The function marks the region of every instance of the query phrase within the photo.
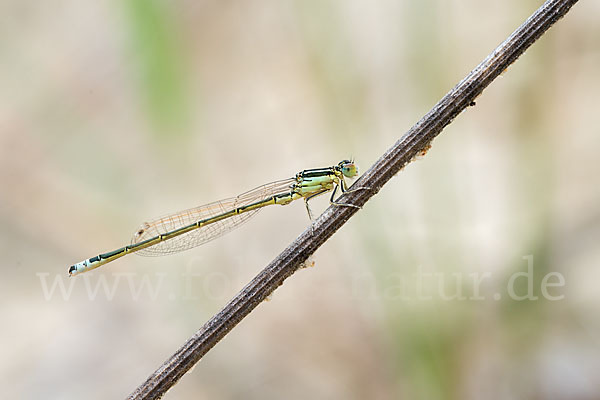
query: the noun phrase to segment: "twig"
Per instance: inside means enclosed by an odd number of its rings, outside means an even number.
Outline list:
[[[530,46],[571,8],[578,0],[548,0],[539,9],[445,96],[368,170],[354,183],[353,188],[363,188],[345,194],[339,202],[363,206],[388,181],[418,154],[426,152],[431,145],[432,140],[460,113],[472,104],[487,86],[513,63]],[[217,314],[211,319],[127,398],[131,399],[158,399],[170,388],[219,341],[246,316],[290,276],[358,210],[354,207],[330,206],[319,218],[249,283]]]

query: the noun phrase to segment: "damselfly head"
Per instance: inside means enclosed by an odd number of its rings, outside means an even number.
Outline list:
[[[354,164],[353,160],[342,160],[338,165],[338,167],[344,176],[350,178],[354,177],[358,175],[358,167]]]

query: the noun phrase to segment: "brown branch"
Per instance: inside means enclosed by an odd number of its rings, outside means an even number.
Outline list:
[[[388,181],[418,154],[423,153],[431,146],[431,141],[459,114],[475,101],[485,88],[514,62],[530,46],[567,12],[578,0],[548,0],[512,34],[445,96],[368,170],[352,186],[369,188],[346,193],[339,201],[360,206],[364,205]],[[130,395],[128,399],[158,399],[171,387],[218,342],[246,316],[290,276],[358,210],[353,207],[331,206],[306,230],[249,283],[217,314],[213,317],[170,358]]]

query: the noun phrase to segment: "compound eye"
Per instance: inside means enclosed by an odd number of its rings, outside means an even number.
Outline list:
[[[341,170],[344,176],[351,178],[357,175],[358,173],[357,167],[356,167],[354,163],[350,162],[349,162],[344,165],[341,166]]]

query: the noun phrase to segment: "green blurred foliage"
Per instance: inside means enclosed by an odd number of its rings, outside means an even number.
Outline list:
[[[137,80],[140,87],[140,92],[143,96],[142,101],[149,119],[152,123],[152,132],[165,142],[176,139],[180,135],[186,135],[190,133],[187,124],[190,110],[187,73],[184,49],[184,39],[183,34],[174,17],[171,3],[158,0],[127,0],[122,2],[128,23],[126,27],[129,34],[131,52],[130,56],[134,58],[137,67],[132,78]]]

